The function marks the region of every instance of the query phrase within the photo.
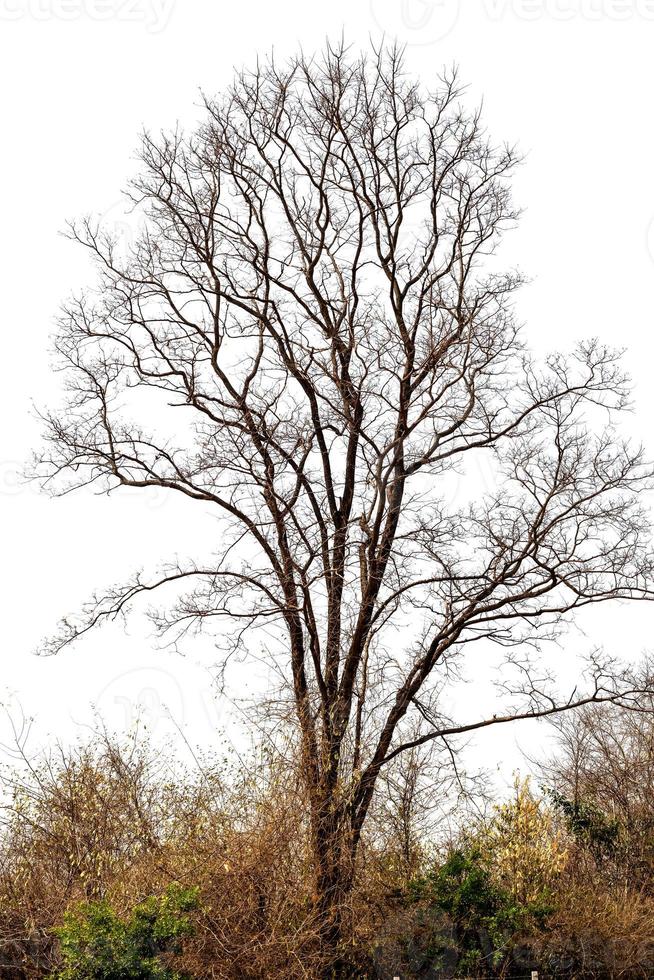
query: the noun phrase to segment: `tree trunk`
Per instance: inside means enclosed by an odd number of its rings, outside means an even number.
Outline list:
[[[354,975],[352,965],[348,963],[349,911],[349,899],[352,891],[354,856],[346,816],[340,807],[327,803],[314,831],[312,840],[316,888],[315,904],[325,978],[336,978]]]

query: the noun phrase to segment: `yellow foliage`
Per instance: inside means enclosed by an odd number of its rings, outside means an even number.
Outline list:
[[[529,780],[517,777],[514,784],[514,795],[510,801],[495,806],[493,815],[480,834],[480,845],[498,883],[523,905],[537,901],[552,884],[565,866],[567,858],[566,842],[562,834],[555,826],[551,811],[532,791]]]

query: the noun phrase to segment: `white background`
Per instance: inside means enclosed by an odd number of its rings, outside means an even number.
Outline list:
[[[627,362],[636,383],[636,411],[628,427],[652,446],[652,301],[654,289],[654,184],[653,180],[654,0],[368,0],[331,0],[330,4],[263,0],[0,0],[0,70],[2,87],[1,226],[0,495],[1,573],[0,696],[37,717],[36,739],[76,738],[92,720],[94,704],[112,728],[129,728],[140,711],[160,738],[180,726],[194,744],[216,745],[227,722],[225,710],[211,695],[211,645],[200,644],[192,659],[157,651],[142,621],[106,629],[54,659],[36,658],[32,651],[61,615],[74,611],[91,591],[128,577],[132,570],[205,546],[214,529],[201,508],[156,495],[117,494],[109,498],[84,494],[53,500],[18,482],[17,474],[39,437],[32,404],[56,403],[58,380],[49,369],[48,340],[60,300],[91,278],[84,254],[58,235],[67,218],[99,211],[128,234],[118,195],[129,173],[139,129],[194,125],[200,88],[214,94],[229,82],[233,69],[274,48],[279,58],[301,45],[309,52],[341,34],[359,47],[384,32],[407,43],[408,67],[429,82],[444,65],[459,64],[471,106],[484,99],[486,122],[495,139],[518,143],[527,156],[514,184],[517,201],[527,212],[504,247],[507,265],[518,263],[533,281],[520,295],[518,309],[532,344],[540,351],[568,347],[575,339],[592,334],[627,348]],[[599,639],[616,655],[636,658],[653,643],[654,609],[621,606],[583,620],[589,636],[570,639],[581,651]],[[484,736],[476,748],[479,758],[498,766],[506,779],[519,761],[515,737],[533,747],[542,734],[533,728]],[[471,687],[469,706],[473,713],[477,696]]]

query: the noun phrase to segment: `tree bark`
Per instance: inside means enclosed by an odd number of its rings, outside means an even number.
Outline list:
[[[344,825],[346,818],[341,807],[334,805],[334,801],[328,797],[325,801],[325,811],[316,828],[312,841],[316,880],[315,908],[325,977],[337,977],[350,975],[351,967],[347,956],[348,936],[351,925],[349,921],[349,900],[352,892],[355,854],[350,842],[351,835]]]

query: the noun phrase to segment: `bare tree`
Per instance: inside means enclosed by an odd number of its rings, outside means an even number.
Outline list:
[[[196,133],[143,137],[140,174],[128,192],[146,225],[127,252],[91,218],[71,226],[71,236],[92,251],[100,271],[97,291],[67,303],[56,344],[71,395],[65,410],[45,414],[47,441],[37,468],[57,493],[79,486],[165,488],[222,514],[225,532],[214,561],[174,565],[97,598],[46,647],[51,653],[165,584],[178,590],[155,622],[164,633],[216,622],[234,648],[251,649],[257,626],[265,626],[269,651],[289,681],[308,796],[317,900],[328,946],[339,941],[339,908],[352,883],[356,851],[380,772],[408,748],[516,719],[542,717],[591,701],[626,701],[647,686],[594,656],[585,688],[559,697],[540,640],[553,639],[572,612],[596,602],[653,596],[648,523],[638,495],[650,484],[642,453],[614,433],[613,418],[628,406],[629,386],[616,353],[593,341],[537,364],[523,346],[510,304],[521,276],[497,271],[495,248],[517,217],[508,188],[517,153],[488,141],[478,114],[464,111],[456,78],[447,75],[429,92],[405,74],[400,50],[374,50],[359,58],[340,45],[313,59],[301,55],[283,66],[271,61],[239,74],[223,98],[206,101],[206,120]],[[488,656],[481,639],[506,646],[506,711],[462,719],[449,717],[447,688],[465,658]],[[452,492],[452,473],[464,480],[483,453],[492,461],[498,489],[482,494]]]
[[[555,799],[574,831],[595,857],[602,860],[603,874],[607,877],[607,863],[611,864],[621,883],[649,890],[653,863],[652,832],[654,825],[653,791],[654,787],[654,705],[650,696],[640,698],[639,710],[626,709],[619,705],[603,706],[589,705],[577,712],[554,719],[558,734],[555,753],[541,764],[542,776],[552,789]]]

